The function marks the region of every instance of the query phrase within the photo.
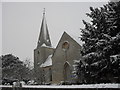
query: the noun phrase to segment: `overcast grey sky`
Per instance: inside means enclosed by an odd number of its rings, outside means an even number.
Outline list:
[[[74,2],[76,3],[70,2],[57,2],[55,3],[51,2],[47,3],[49,2],[42,3],[44,2],[26,2],[12,3],[14,2],[7,3],[9,2],[5,2],[3,3],[2,4],[2,53],[5,54],[11,53],[14,55],[19,57],[21,59],[19,60],[24,60],[27,58],[31,59],[33,62],[33,52],[37,45],[38,35],[39,37],[41,23],[42,19],[43,8],[46,8],[46,18],[50,36],[53,47],[56,47],[57,44],[60,39],[60,38],[64,31],[71,33],[79,37],[80,35],[80,28],[83,28],[84,26],[82,22],[83,19],[87,21],[91,20],[84,14],[91,11],[89,9],[90,6],[95,7],[99,7],[107,3],[105,2]]]

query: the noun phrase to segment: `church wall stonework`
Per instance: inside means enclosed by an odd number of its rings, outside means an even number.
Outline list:
[[[53,54],[54,49],[53,48],[45,47],[40,47],[34,50],[34,64],[35,74],[36,80],[40,85],[42,81],[43,82],[44,81],[43,77],[44,71],[43,73],[43,68],[40,67],[41,64],[45,62],[45,61],[48,57],[49,55]]]
[[[51,70],[51,66],[50,66],[48,67],[43,68],[44,72],[44,83],[47,84],[51,84],[52,78],[51,74],[52,76],[51,72],[52,74]]]
[[[74,60],[79,60],[81,58],[80,54],[81,46],[74,40],[66,33],[64,33],[60,41],[59,42],[54,54],[53,53],[52,61],[53,59],[52,72],[52,83],[54,83],[58,84],[62,81],[65,81],[65,77],[64,72],[65,68],[64,67],[65,62],[68,62],[70,67],[71,73],[71,77],[70,75],[71,79],[66,81],[74,81],[73,79],[74,77],[72,73],[73,70]],[[69,47],[67,51],[65,52],[62,47],[63,43],[67,41],[69,43]]]
[[[38,48],[34,49],[34,65],[35,81],[39,84],[46,84],[50,83],[55,84],[60,84],[61,81],[70,82],[75,82],[76,80],[74,78],[74,74],[72,74],[74,62],[74,60],[79,60],[81,57],[81,52],[80,54],[81,48],[81,47],[79,43],[72,37],[65,32],[63,34],[56,48],[55,49],[51,47],[51,41],[49,35],[48,29],[45,17],[45,10],[43,13],[42,25],[41,23],[40,34],[38,40],[37,47]]]

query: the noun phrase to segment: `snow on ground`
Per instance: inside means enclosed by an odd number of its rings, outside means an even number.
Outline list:
[[[120,88],[120,84],[91,84],[87,85],[43,85],[29,86],[25,85],[27,86],[22,86],[28,88],[26,87],[36,88]]]
[[[2,87],[12,87],[12,85],[0,85],[0,89]]]
[[[120,84],[90,84],[86,85],[88,84],[85,84],[81,85],[23,85],[24,88],[120,88]],[[2,85],[4,86],[0,85],[0,87],[11,87],[13,86],[8,86]]]

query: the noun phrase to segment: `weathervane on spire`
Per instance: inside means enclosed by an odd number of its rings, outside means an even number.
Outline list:
[[[43,10],[43,14],[45,14],[45,7]]]

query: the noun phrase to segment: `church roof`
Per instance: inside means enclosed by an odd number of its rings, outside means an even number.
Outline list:
[[[41,23],[40,33],[38,41],[38,46],[44,45],[43,44],[43,43],[47,46],[51,46],[51,42],[50,39],[47,25],[45,17],[45,10],[44,10],[43,14],[42,25]]]
[[[79,36],[73,35],[75,34],[69,33],[64,31],[64,33],[66,33],[68,35],[75,41],[80,45],[82,46],[83,42],[81,41]]]
[[[45,62],[39,66],[41,67],[45,67],[52,66],[52,57],[51,59],[52,55],[49,55]]]

